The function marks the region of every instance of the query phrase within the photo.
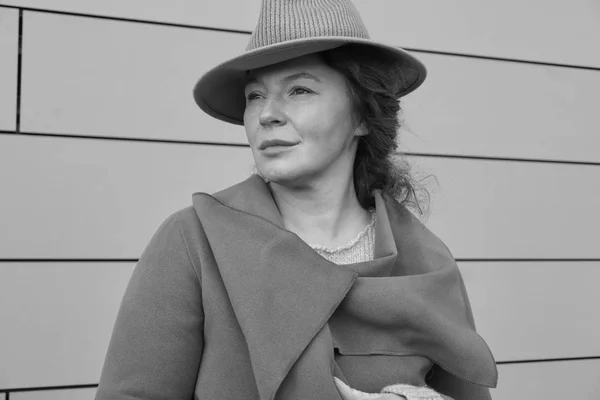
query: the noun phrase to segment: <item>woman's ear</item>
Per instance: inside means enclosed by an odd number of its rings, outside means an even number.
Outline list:
[[[354,136],[365,136],[369,134],[368,130],[367,130],[364,122],[361,122],[355,126],[354,132]]]

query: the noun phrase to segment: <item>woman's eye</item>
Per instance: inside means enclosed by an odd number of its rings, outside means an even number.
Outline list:
[[[254,92],[247,94],[247,100],[249,101],[254,100],[260,97],[260,95],[258,93]]]
[[[292,89],[291,93],[294,94],[307,94],[311,93],[311,91],[305,88],[300,87],[296,87]]]

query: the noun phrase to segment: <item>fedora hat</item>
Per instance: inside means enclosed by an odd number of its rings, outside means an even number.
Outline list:
[[[403,49],[370,40],[368,32],[358,12],[350,0],[263,0],[257,25],[251,36],[249,43],[244,53],[224,62],[205,73],[197,82],[193,91],[194,98],[199,107],[211,116],[229,123],[243,125],[243,118],[246,102],[244,93],[247,71],[285,61],[305,55],[332,49],[348,44],[364,45],[378,50],[396,62],[406,80],[406,86],[399,96],[403,96],[415,90],[426,78],[426,69],[422,63]]]

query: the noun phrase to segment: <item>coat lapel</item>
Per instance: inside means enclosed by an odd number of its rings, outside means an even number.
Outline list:
[[[318,255],[296,235],[282,228],[280,216],[265,184],[256,180],[262,178],[254,176],[246,181],[214,196],[203,194],[194,194],[194,206],[205,231],[235,313],[246,340],[259,393],[262,400],[272,400],[284,379],[305,349],[325,324],[346,295],[355,281],[357,274],[351,270],[329,262]]]

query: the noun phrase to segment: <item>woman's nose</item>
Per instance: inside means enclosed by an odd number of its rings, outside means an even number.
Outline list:
[[[279,102],[275,99],[270,99],[265,101],[262,109],[259,115],[259,121],[262,126],[268,126],[272,125],[277,126],[284,125],[286,121],[286,116],[282,111]]]

